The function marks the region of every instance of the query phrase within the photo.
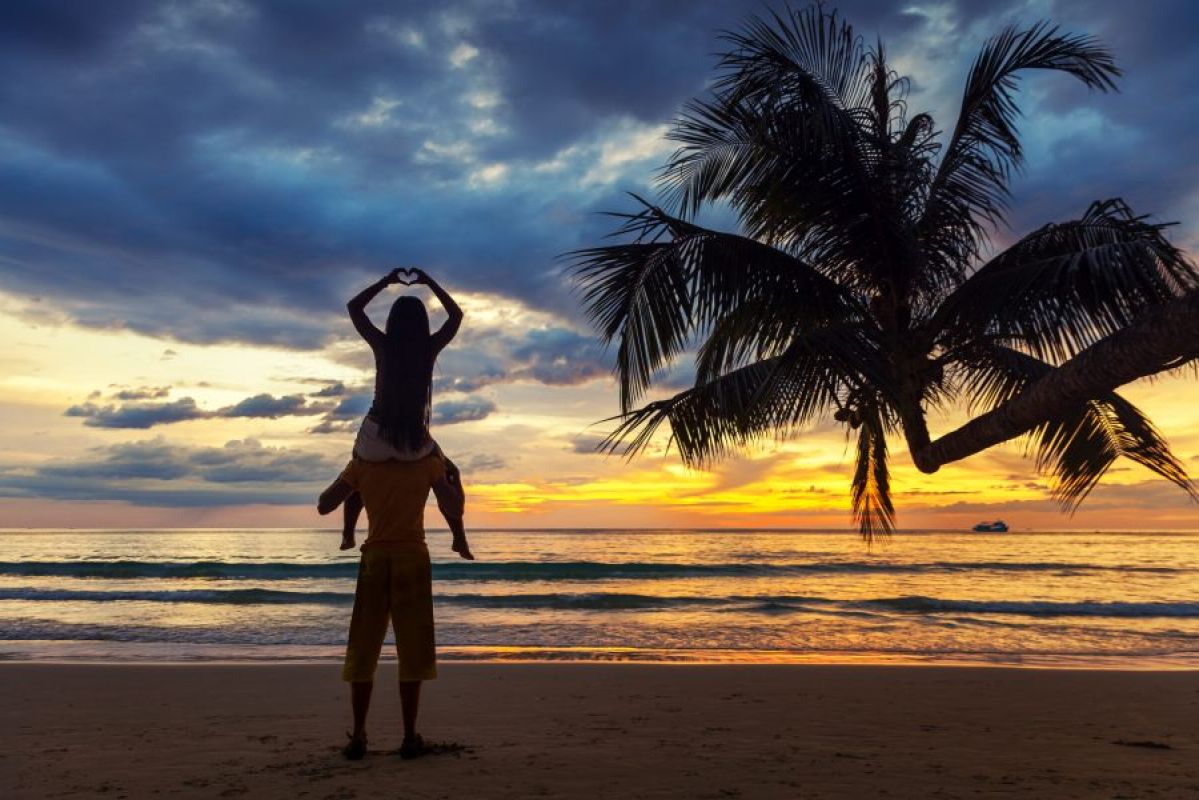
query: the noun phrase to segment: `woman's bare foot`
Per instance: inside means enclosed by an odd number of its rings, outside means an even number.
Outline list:
[[[349,531],[344,533],[339,549],[343,551],[353,549],[356,545],[355,536],[353,531]]]
[[[464,560],[476,560],[471,552],[467,540],[463,537],[455,537],[452,544],[452,550],[460,555]]]

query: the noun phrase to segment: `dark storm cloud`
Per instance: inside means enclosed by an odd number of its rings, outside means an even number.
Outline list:
[[[45,302],[87,325],[116,326],[198,342],[247,341],[311,349],[344,332],[334,316],[362,279],[396,263],[421,263],[457,288],[500,293],[577,319],[577,304],[564,289],[554,255],[598,240],[609,224],[591,211],[628,207],[621,190],[642,188],[659,162],[617,152],[653,126],[667,122],[712,74],[715,33],[764,8],[760,2],[466,3],[315,3],[218,1],[77,3],[26,0],[0,7],[0,108],[0,289]],[[1190,43],[1197,12],[1181,2],[1128,5],[1060,0],[1051,11],[1068,27],[1103,35],[1127,72],[1120,96],[1088,95],[1058,75],[1035,85],[1043,95],[1024,128],[1045,143],[1016,184],[1015,229],[1078,213],[1090,199],[1117,193],[1167,217],[1181,213],[1196,181],[1192,126],[1198,101],[1188,82],[1199,58]],[[868,39],[878,33],[916,68],[913,110],[953,108],[968,62],[985,37],[1023,5],[958,2],[914,9],[881,0],[848,0],[838,5]],[[592,374],[554,358],[529,365],[531,379],[567,383]],[[464,391],[477,389],[490,373],[460,377]],[[940,128],[950,130],[953,119],[939,112]],[[961,76],[939,89],[941,75]],[[1038,105],[1054,113],[1038,122]]]

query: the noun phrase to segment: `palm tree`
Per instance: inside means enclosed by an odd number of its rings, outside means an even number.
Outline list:
[[[752,18],[727,41],[710,95],[687,104],[669,135],[679,146],[661,173],[661,205],[637,198],[638,211],[618,215],[617,243],[574,252],[574,268],[589,315],[606,343],[616,342],[621,413],[603,448],[634,456],[665,422],[685,464],[703,466],[763,438],[786,438],[828,414],[857,434],[852,496],[853,516],[865,538],[892,532],[895,516],[889,489],[887,436],[902,432],[914,463],[923,473],[1024,434],[1059,503],[1072,512],[1119,456],[1137,461],[1197,497],[1187,473],[1150,420],[1113,390],[1132,380],[1179,367],[1199,355],[1199,273],[1153,223],[1118,198],[1095,202],[1076,220],[1047,224],[992,256],[988,235],[1005,222],[1010,179],[1022,162],[1015,91],[1025,70],[1062,71],[1098,91],[1112,90],[1120,71],[1098,41],[1041,23],[1024,30],[1009,27],[987,42],[969,72],[958,120],[945,145],[929,114],[907,115],[907,81],[889,68],[881,41],[870,49],[836,13],[816,7]],[[638,407],[657,375],[694,347],[694,388]],[[926,410],[963,401],[978,417],[934,442],[927,429]],[[693,221],[701,207],[727,205],[738,217],[742,235],[707,230]]]

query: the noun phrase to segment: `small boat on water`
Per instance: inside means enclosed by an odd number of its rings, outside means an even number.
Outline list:
[[[1009,527],[1003,520],[997,520],[993,522],[980,522],[971,529],[975,532],[1009,532]]]

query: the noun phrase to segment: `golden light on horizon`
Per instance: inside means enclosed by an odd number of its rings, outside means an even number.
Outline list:
[[[744,454],[701,470],[684,466],[673,452],[664,455],[665,432],[636,460],[591,455],[571,441],[592,442],[604,428],[595,422],[613,413],[614,385],[607,377],[580,384],[557,387],[519,381],[485,388],[499,409],[482,419],[441,428],[437,434],[450,455],[505,454],[499,471],[465,475],[475,515],[482,524],[586,524],[605,518],[660,521],[671,512],[702,525],[844,525],[848,519],[852,445],[840,430],[822,429],[751,447]],[[268,446],[320,453],[335,465],[349,453],[349,434],[316,437],[308,431],[316,418],[203,419],[143,430],[104,430],[62,415],[66,408],[122,386],[170,386],[164,401],[190,396],[200,410],[211,411],[263,393],[279,396],[313,391],[312,378],[369,386],[370,370],[354,340],[337,341],[322,350],[308,351],[235,344],[201,344],[167,341],[128,330],[87,328],[67,322],[32,322],[10,297],[0,315],[0,332],[11,344],[0,359],[6,368],[0,379],[0,397],[8,411],[0,414],[10,452],[20,455],[23,470],[71,459],[88,450],[123,442],[162,439],[190,447],[221,447],[226,441],[254,439]],[[1034,524],[1071,528],[1079,522],[1046,506],[1047,488],[1017,442],[1002,446],[927,476],[912,468],[900,440],[891,441],[893,482],[902,525],[922,512],[950,513],[956,504],[968,504],[953,520],[1002,515],[1012,504],[1038,504]],[[1199,450],[1199,428],[1191,412],[1189,375],[1129,386],[1124,393],[1154,418],[1182,457],[1193,465]],[[494,331],[549,325],[548,316],[486,294],[466,296],[474,325]],[[1101,492],[1142,482],[1169,502],[1171,496],[1156,477],[1135,465],[1118,464],[1101,484]],[[1183,507],[1119,514],[1113,524],[1187,525],[1192,517]],[[960,409],[932,420],[933,432],[949,430],[967,418]],[[0,524],[21,525],[20,504],[7,503]],[[307,508],[277,511],[280,520],[306,519]],[[246,507],[242,518],[263,525],[264,512]],[[236,520],[237,510],[205,511],[205,516]],[[1082,521],[1100,517],[1083,504]],[[77,518],[87,519],[87,503],[80,503]],[[330,476],[312,475],[314,486]]]

